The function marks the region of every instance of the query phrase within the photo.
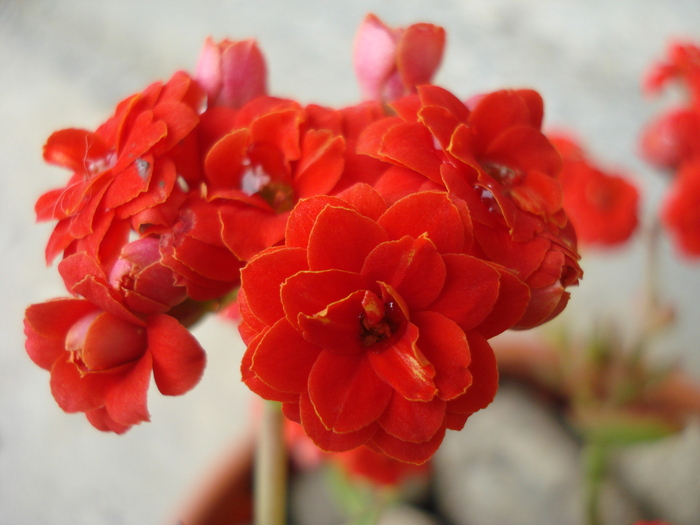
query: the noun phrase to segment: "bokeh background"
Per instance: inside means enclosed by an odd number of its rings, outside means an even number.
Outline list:
[[[545,97],[545,126],[573,130],[602,165],[626,171],[643,188],[644,214],[654,214],[666,182],[636,156],[638,135],[642,126],[677,94],[650,101],[640,94],[640,79],[652,62],[662,57],[671,37],[700,39],[700,3],[696,0],[488,0],[402,0],[333,2],[326,0],[197,0],[122,0],[118,2],[67,0],[0,0],[0,354],[0,524],[162,524],[188,497],[224,451],[247,438],[250,397],[239,380],[238,363],[243,351],[236,330],[213,318],[194,331],[210,357],[201,385],[182,398],[163,398],[155,390],[149,400],[152,422],[135,428],[122,437],[99,433],[80,415],[64,415],[50,396],[47,372],[36,367],[25,354],[22,330],[23,309],[29,304],[66,294],[54,268],[46,269],[42,253],[52,225],[34,223],[33,204],[41,192],[64,184],[69,173],[43,164],[40,149],[51,132],[68,127],[94,128],[109,116],[118,101],[157,79],[167,79],[177,68],[192,71],[205,37],[257,38],[268,60],[271,94],[296,98],[301,102],[339,106],[355,103],[359,98],[350,60],[354,32],[366,12],[374,12],[391,26],[427,21],[447,28],[448,49],[437,82],[464,98],[476,93],[507,87],[533,87]],[[640,295],[642,244],[637,240],[624,250],[606,254],[587,253],[582,263],[586,274],[561,322],[580,329],[596,318],[614,318],[626,326],[634,325]],[[678,307],[679,325],[654,352],[658,359],[677,362],[700,380],[700,302],[700,265],[677,261],[665,241],[661,261],[663,291]]]

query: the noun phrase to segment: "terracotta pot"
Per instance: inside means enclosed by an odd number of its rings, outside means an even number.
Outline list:
[[[246,525],[252,523],[253,497],[253,487],[252,480],[253,476],[254,444],[252,439],[243,444],[239,444],[229,452],[205,479],[179,511],[167,521],[168,525]]]

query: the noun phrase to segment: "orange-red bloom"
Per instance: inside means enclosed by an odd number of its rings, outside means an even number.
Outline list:
[[[688,257],[700,257],[700,158],[681,166],[671,188],[664,201],[661,216],[664,225],[671,233],[677,247],[681,253]]]
[[[560,155],[540,130],[544,106],[539,95],[532,90],[500,91],[479,97],[472,110],[446,90],[435,86],[420,86],[417,95],[402,98],[391,104],[399,116],[386,118],[369,126],[359,140],[358,151],[393,165],[378,180],[375,186],[390,202],[412,192],[428,189],[445,189],[467,204],[473,228],[474,241],[469,252],[512,269],[531,289],[531,302],[516,328],[530,328],[555,317],[566,305],[569,295],[566,288],[577,283],[581,273],[577,260],[575,238],[562,209],[562,193],[557,177],[561,168]]]
[[[178,72],[166,84],[154,83],[141,93],[129,97],[118,105],[114,116],[94,132],[77,129],[65,129],[51,135],[44,148],[44,160],[71,169],[74,173],[65,187],[47,192],[39,198],[35,206],[38,220],[59,220],[45,250],[48,262],[61,252],[78,250],[74,244],[82,241],[81,249],[102,256],[104,238],[119,236],[129,229],[129,219],[136,230],[142,224],[172,220],[176,215],[182,192],[176,183],[179,176],[193,184],[199,179],[199,166],[191,160],[198,157],[191,132],[198,123],[198,111],[203,99],[203,92],[184,72]]]
[[[179,395],[188,391],[198,382],[205,364],[205,353],[188,331],[176,319],[164,314],[152,314],[143,320],[131,314],[116,302],[104,300],[104,309],[82,299],[66,298],[33,305],[27,309],[25,318],[26,350],[36,364],[51,372],[51,391],[58,405],[66,412],[84,412],[91,424],[100,430],[122,433],[133,425],[149,420],[146,397],[152,373],[159,391],[166,395]]]
[[[575,230],[577,238],[582,244],[605,246],[615,246],[628,240],[639,225],[637,216],[639,196],[637,188],[625,177],[603,172],[591,163],[579,146],[570,139],[563,136],[549,137],[559,150],[564,162],[559,178],[563,192],[563,205],[567,215]]]
[[[329,192],[337,183],[343,170],[345,142],[342,136],[334,130],[314,128],[304,108],[294,101],[269,97],[258,97],[232,116],[232,130],[217,141],[207,152],[204,164],[208,199],[217,199],[223,228],[222,236],[227,247],[240,259],[247,260],[263,249],[283,240],[286,221],[290,211],[299,199]]]
[[[300,422],[313,441],[325,451],[344,451],[365,444],[403,462],[423,463],[436,451],[447,429],[461,429],[470,414],[490,403],[498,386],[494,356],[485,338],[507,329],[521,317],[529,297],[527,288],[507,270],[463,253],[472,236],[463,202],[453,200],[444,192],[414,193],[387,208],[384,199],[367,185],[356,185],[337,197],[317,197],[301,201],[292,213],[287,226],[285,246],[267,249],[251,260],[243,270],[240,299],[243,322],[239,330],[249,346],[242,363],[243,379],[251,389],[266,399],[282,401],[284,412],[290,419]]]

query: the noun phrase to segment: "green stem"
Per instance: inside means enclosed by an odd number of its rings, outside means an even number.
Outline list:
[[[583,453],[585,484],[585,501],[586,525],[602,525],[602,520],[600,506],[601,489],[606,475],[607,467],[607,453],[606,446],[599,442],[591,441],[584,445]]]
[[[260,426],[256,452],[254,491],[254,509],[255,525],[284,525],[286,517],[287,460],[283,432],[283,417],[280,404],[275,402],[265,401]]]

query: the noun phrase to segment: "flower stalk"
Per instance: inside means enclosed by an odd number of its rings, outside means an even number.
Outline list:
[[[254,515],[255,525],[281,525],[285,524],[286,512],[287,459],[285,449],[283,429],[283,417],[280,404],[276,402],[265,401],[260,426],[256,453],[254,487],[255,500]]]

